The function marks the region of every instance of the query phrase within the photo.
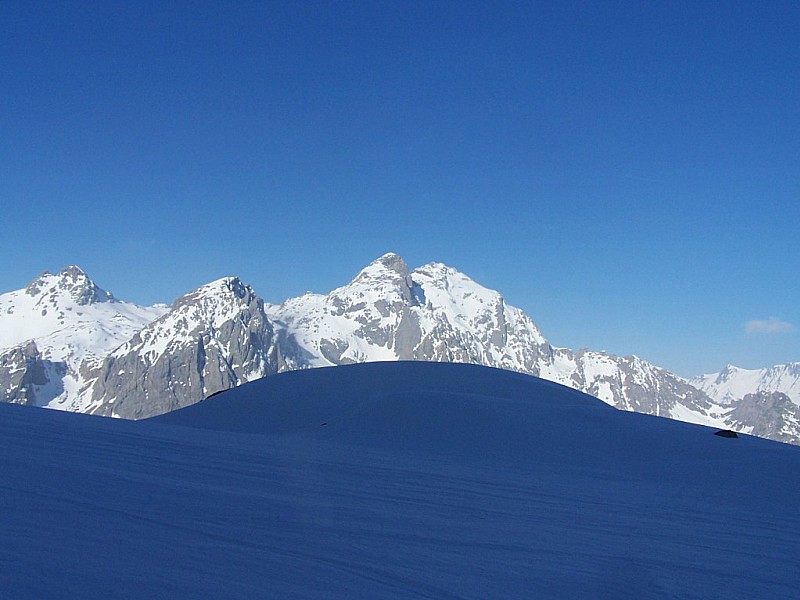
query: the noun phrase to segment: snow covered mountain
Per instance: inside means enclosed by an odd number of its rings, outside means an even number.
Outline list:
[[[413,270],[398,255],[389,253],[372,262],[349,283],[325,295],[310,293],[270,306],[238,278],[229,277],[207,284],[176,300],[171,308],[160,306],[145,308],[116,301],[73,266],[55,276],[45,274],[23,290],[0,296],[0,392],[3,400],[127,418],[144,418],[193,404],[215,393],[264,376],[290,370],[364,362],[405,360],[472,363],[527,373],[589,393],[617,408],[742,431],[783,441],[800,442],[800,424],[797,365],[751,373],[731,367],[725,373],[687,381],[634,356],[621,357],[585,349],[576,352],[551,345],[526,313],[506,303],[501,294],[483,287],[451,267],[434,262]]]
[[[87,409],[87,399],[90,395],[91,373],[113,349],[130,339],[134,333],[167,311],[167,306],[143,307],[117,300],[108,292],[100,288],[77,266],[68,266],[56,274],[44,273],[24,289],[0,295],[0,399],[7,402],[45,406],[83,412]]]
[[[690,383],[710,396],[722,409],[727,415],[726,422],[730,427],[756,435],[782,441],[796,443],[800,442],[800,361],[789,364],[754,370],[742,369],[729,364],[722,372],[702,376],[692,379]]]
[[[516,308],[507,306],[501,295],[478,285],[461,273],[444,265],[433,263],[410,272],[405,262],[397,255],[387,254],[369,265],[348,284],[325,295],[309,294],[288,300],[281,305],[268,308],[268,313],[282,331],[283,338],[293,340],[301,353],[293,358],[299,366],[322,366],[381,360],[419,360],[445,362],[468,362],[521,371],[532,371],[539,362],[546,341],[529,317]]]
[[[618,408],[709,423],[714,421],[710,399],[683,380],[636,357],[617,357],[606,353],[583,350],[575,353],[567,349],[553,347],[540,332],[530,317],[517,308],[508,305],[500,294],[481,286],[454,269],[438,263],[432,263],[411,271],[399,255],[387,254],[370,264],[348,284],[325,295],[309,294],[288,300],[278,307],[268,307],[268,313],[285,338],[302,353],[293,360],[299,366],[339,365],[378,360],[413,360],[473,363],[527,373],[560,383],[591,394]]]
[[[777,392],[787,395],[800,405],[800,362],[795,362],[762,369],[750,370],[728,365],[723,371],[694,378],[690,382],[696,387],[704,391],[718,403],[725,405],[743,397],[748,393],[765,392]]]
[[[97,371],[90,413],[135,419],[167,412],[196,402],[215,393],[277,372],[283,364],[274,341],[273,326],[264,311],[264,301],[237,278],[224,278],[208,284],[176,300],[171,310],[139,331],[127,342],[109,354]]]

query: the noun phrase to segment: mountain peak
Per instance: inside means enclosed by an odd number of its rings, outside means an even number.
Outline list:
[[[359,272],[355,277],[344,289],[348,289],[353,285],[367,289],[380,290],[387,284],[393,287],[407,288],[409,284],[409,268],[407,264],[399,255],[392,253],[387,253],[372,262]]]
[[[232,294],[240,298],[244,296],[247,292],[248,286],[241,281],[238,277],[228,276],[213,281],[200,287],[197,291],[203,291],[209,293],[216,291],[226,294]]]
[[[249,304],[256,296],[252,288],[243,282],[237,277],[228,276],[213,281],[203,285],[179,298],[173,303],[173,308],[185,305],[190,305],[202,300],[215,299],[224,299],[228,302]]]
[[[68,265],[61,269],[57,275],[60,277],[76,279],[81,278],[88,278],[86,272],[77,265]]]
[[[719,372],[718,377],[718,381],[723,382],[728,380],[735,376],[743,370],[732,364],[727,364],[722,371]]]
[[[406,277],[409,272],[409,267],[402,257],[394,253],[390,252],[380,257],[368,265],[362,272],[369,270],[384,269],[400,275],[402,277]]]
[[[81,268],[75,265],[68,265],[54,275],[46,271],[25,288],[26,293],[31,296],[48,295],[55,301],[56,296],[66,297],[80,306],[103,302],[109,302],[114,300],[113,295],[96,285]]]

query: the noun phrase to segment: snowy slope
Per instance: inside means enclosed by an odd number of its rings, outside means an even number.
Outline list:
[[[32,366],[32,371],[38,371],[31,384],[7,400],[79,411],[86,410],[88,375],[112,350],[129,339],[137,331],[166,312],[167,306],[144,307],[116,300],[111,294],[100,288],[78,267],[68,266],[56,274],[44,273],[24,289],[0,295],[0,361],[8,370],[0,376],[0,380],[13,379],[15,372],[21,380],[25,370]],[[9,396],[15,391],[6,389]],[[13,358],[23,356],[21,361]]]
[[[0,588],[7,597],[22,600],[48,598],[578,598],[619,599],[795,598],[800,580],[796,563],[800,548],[800,499],[791,484],[800,466],[799,448],[754,438],[724,439],[706,428],[613,409],[579,392],[521,374],[467,365],[420,363],[378,363],[286,373],[247,384],[156,420],[130,422],[0,404],[0,466],[3,494]]]

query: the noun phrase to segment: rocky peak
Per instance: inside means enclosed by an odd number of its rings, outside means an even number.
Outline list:
[[[55,275],[45,272],[27,286],[24,291],[31,296],[48,296],[53,304],[57,303],[59,298],[66,298],[78,305],[83,306],[101,302],[109,302],[114,300],[113,295],[96,285],[80,267],[71,265],[64,268]]]
[[[207,301],[249,305],[257,296],[250,286],[244,283],[238,277],[224,277],[204,285],[175,300],[172,308],[177,309],[183,306],[203,303]]]
[[[734,429],[749,429],[751,434],[789,443],[797,443],[797,435],[790,425],[800,423],[800,409],[785,393],[760,390],[746,395],[733,403],[733,407],[728,416],[728,421]]]
[[[382,301],[392,303],[398,301],[402,304],[414,304],[415,300],[412,291],[413,283],[410,276],[408,264],[398,255],[393,253],[387,253],[374,261],[360,271],[350,283],[343,287],[333,291],[330,296],[338,304],[348,305],[353,303],[345,300],[356,299],[355,305],[363,301],[369,302]]]
[[[409,268],[407,264],[399,255],[392,253],[387,253],[374,261],[360,271],[351,283],[363,283],[367,284],[379,280],[386,280],[390,281],[401,280],[405,280],[409,274]]]
[[[460,274],[459,271],[442,263],[432,262],[420,267],[416,268],[413,273],[424,275],[432,281],[438,281],[445,282],[449,276]]]
[[[264,301],[249,287],[236,277],[225,277],[209,283],[177,299],[170,311],[141,330],[106,358],[97,375],[98,382],[92,391],[92,403],[97,414],[111,414],[128,418],[140,418],[176,409],[198,401],[215,392],[276,372],[283,364],[273,343],[273,326],[265,311]]]

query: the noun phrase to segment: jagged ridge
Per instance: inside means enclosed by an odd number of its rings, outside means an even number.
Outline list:
[[[388,253],[361,270],[351,282],[324,295],[311,293],[269,306],[249,287],[233,276],[214,281],[176,300],[173,305],[144,308],[120,302],[93,283],[78,267],[67,267],[56,275],[43,274],[23,290],[1,296],[0,390],[4,400],[138,419],[170,411],[245,382],[281,371],[379,360],[410,360],[472,363],[528,373],[592,394],[617,408],[735,429],[786,441],[800,441],[795,391],[800,390],[800,369],[790,365],[756,374],[732,368],[723,373],[689,382],[634,356],[622,357],[584,349],[577,352],[550,345],[527,314],[506,303],[502,295],[479,285],[462,273],[441,263],[431,263],[413,270],[396,254]],[[92,338],[91,332],[104,334],[103,344]],[[779,396],[747,396],[761,391]],[[752,387],[754,378],[762,382],[762,387]]]

